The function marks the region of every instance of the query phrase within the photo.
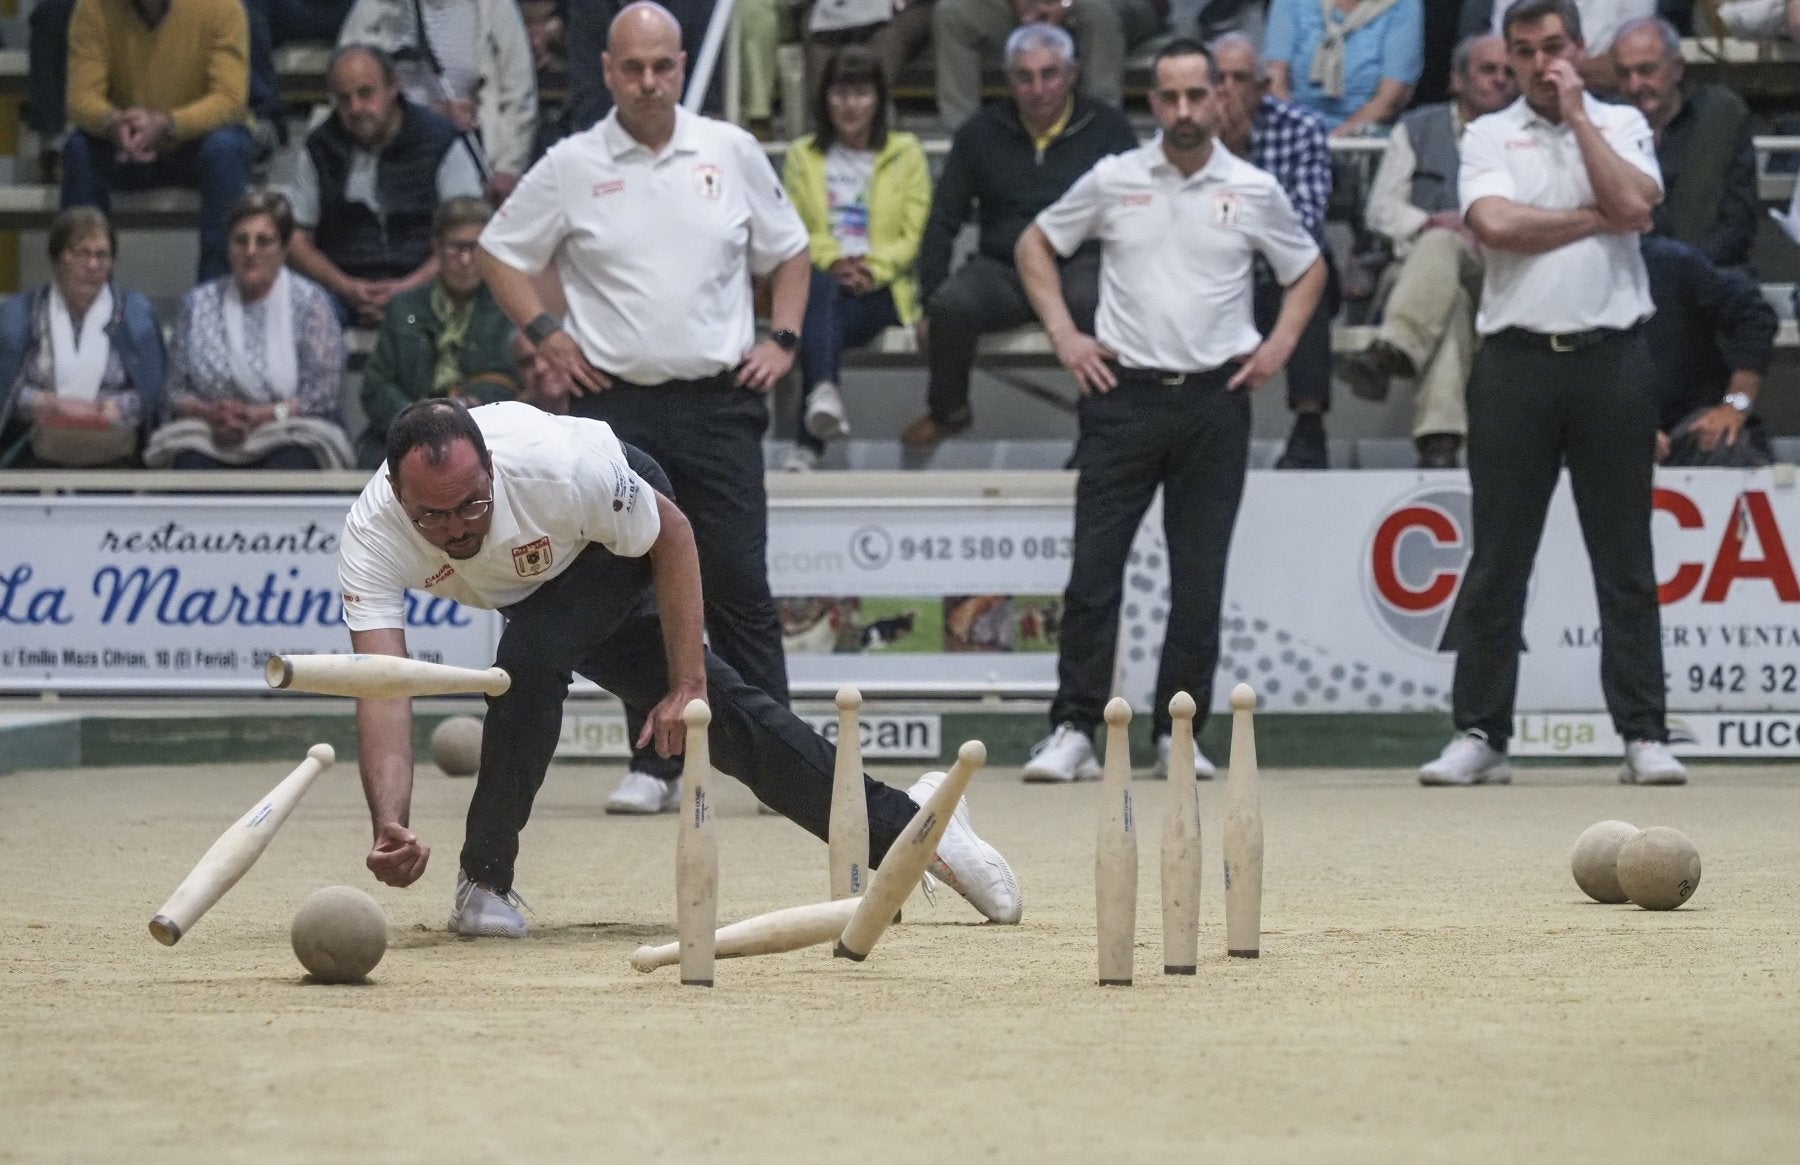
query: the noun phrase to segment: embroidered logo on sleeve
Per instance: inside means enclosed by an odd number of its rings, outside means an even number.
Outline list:
[[[550,537],[544,536],[524,545],[513,548],[511,552],[515,573],[522,578],[529,578],[542,574],[552,566],[553,556]]]
[[[635,505],[639,492],[639,477],[622,464],[614,464],[613,469],[614,480],[612,508],[614,512],[620,512]]]
[[[711,163],[698,163],[694,171],[694,180],[696,192],[702,197],[712,201],[720,198],[722,179],[720,167]]]

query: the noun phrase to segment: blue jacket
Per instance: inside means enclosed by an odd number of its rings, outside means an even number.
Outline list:
[[[145,430],[157,424],[161,414],[161,397],[165,371],[165,349],[162,330],[148,299],[139,293],[112,286],[116,302],[122,302],[123,308],[105,330],[118,353],[128,379],[140,392]],[[21,370],[32,341],[32,316],[48,292],[48,283],[13,296],[0,305],[0,430],[4,430],[12,411]]]

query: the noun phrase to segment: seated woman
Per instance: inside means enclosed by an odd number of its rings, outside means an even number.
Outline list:
[[[92,207],[65,209],[51,222],[48,251],[53,265],[52,281],[12,297],[0,309],[0,467],[35,468],[124,467],[135,463],[143,419],[156,415],[164,376],[164,349],[160,326],[146,297],[111,284],[115,234],[105,215]]]
[[[169,421],[155,432],[145,453],[146,465],[184,469],[241,468],[300,469],[349,467],[353,455],[339,419],[346,345],[328,293],[286,266],[287,250],[295,225],[287,198],[273,192],[250,192],[233,205],[225,218],[230,272],[188,292],[172,335],[165,415]]]
[[[369,424],[358,443],[358,465],[372,469],[382,463],[389,424],[406,405],[428,397],[459,396],[472,406],[518,396],[518,378],[512,353],[514,328],[485,286],[474,258],[477,241],[492,212],[485,200],[459,196],[442,202],[433,217],[433,250],[440,268],[432,283],[395,296],[388,304],[377,343],[364,370],[360,394]]]
[[[866,48],[848,45],[827,64],[815,108],[816,133],[800,139],[786,155],[782,182],[808,230],[813,273],[799,354],[805,397],[796,447],[783,468],[800,471],[816,467],[825,440],[848,434],[849,427],[838,385],[841,352],[872,341],[886,327],[912,323],[918,313],[914,266],[932,197],[928,165],[917,138],[888,128],[889,86],[878,59]]]

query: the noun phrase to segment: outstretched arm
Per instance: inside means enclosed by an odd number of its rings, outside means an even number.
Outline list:
[[[357,700],[358,756],[362,782],[371,817],[375,840],[365,863],[378,880],[402,888],[416,881],[425,871],[431,851],[408,828],[413,775],[411,699],[401,697]],[[404,629],[398,627],[351,632],[351,646],[356,653],[407,657]]]
[[[667,496],[656,493],[660,529],[649,551],[652,581],[661,622],[669,683],[668,692],[651,712],[636,745],[653,744],[660,756],[680,755],[685,746],[685,724],[681,714],[687,703],[696,698],[706,699],[707,692],[703,637],[702,591],[696,544],[689,521]]]

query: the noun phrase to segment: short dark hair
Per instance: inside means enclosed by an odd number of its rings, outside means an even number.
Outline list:
[[[433,215],[431,227],[433,240],[440,239],[451,230],[465,226],[485,226],[493,216],[493,209],[484,198],[472,196],[455,196],[440,203]]]
[[[1502,21],[1502,35],[1508,38],[1515,24],[1532,23],[1550,16],[1558,16],[1561,20],[1565,31],[1574,41],[1585,45],[1579,10],[1573,0],[1516,0],[1505,9]]]
[[[436,466],[443,462],[451,446],[459,440],[468,441],[476,450],[484,467],[491,467],[491,458],[480,429],[462,402],[451,398],[428,398],[412,403],[401,410],[389,427],[384,445],[388,473],[397,479],[400,465],[405,456],[416,449],[423,450],[426,463]]]
[[[273,190],[251,190],[239,197],[228,210],[224,222],[224,231],[228,237],[240,222],[253,217],[265,215],[272,219],[283,247],[289,244],[296,225],[290,201],[281,193]]]
[[[1179,57],[1198,56],[1204,58],[1207,64],[1209,78],[1216,82],[1218,78],[1218,67],[1210,49],[1198,39],[1184,36],[1179,36],[1165,43],[1155,54],[1151,62],[1150,73],[1153,82],[1160,64],[1166,59]]]
[[[814,98],[813,120],[816,127],[813,146],[822,155],[836,143],[837,135],[830,116],[829,92],[834,84],[869,85],[874,88],[876,101],[869,148],[878,151],[885,147],[889,130],[890,87],[879,57],[860,44],[850,44],[843,47],[830,58],[823,71]]]
[[[396,84],[396,74],[393,59],[386,51],[374,45],[358,42],[338,46],[329,56],[326,73],[327,82],[341,61],[359,53],[368,55],[375,61],[386,84],[391,85]]]
[[[107,215],[95,207],[80,206],[64,209],[53,219],[48,234],[47,247],[50,259],[54,262],[60,259],[64,253],[78,242],[91,234],[104,233],[116,258],[117,246],[116,232]]]

